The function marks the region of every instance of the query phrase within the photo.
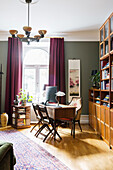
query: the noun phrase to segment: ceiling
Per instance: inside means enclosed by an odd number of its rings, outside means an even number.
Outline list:
[[[100,27],[111,13],[113,12],[113,0],[59,0],[39,0],[39,2],[35,4],[32,4],[30,8],[30,25],[32,28],[32,33],[34,34],[38,34],[38,30],[42,29],[46,29],[47,31],[47,36],[67,36],[67,38],[74,37],[80,39],[79,34],[83,38],[87,38],[91,36],[93,40],[95,36],[97,40],[98,39],[98,35],[97,34]],[[0,5],[0,34],[2,37],[8,33],[8,30],[13,29],[17,29],[20,33],[24,33],[23,28],[23,26],[27,26],[27,4],[24,4],[19,1],[21,0],[3,0],[1,4]]]

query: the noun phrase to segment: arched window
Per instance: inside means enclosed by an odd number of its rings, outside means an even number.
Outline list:
[[[44,86],[44,84],[48,84],[49,67],[49,55],[47,51],[40,49],[29,49],[31,50],[27,51],[24,57],[23,68],[24,66],[23,79],[23,88],[27,93],[29,97],[30,94],[30,96],[32,95],[34,100],[38,100],[42,97],[42,93]]]

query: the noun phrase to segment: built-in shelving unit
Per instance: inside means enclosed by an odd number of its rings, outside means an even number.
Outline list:
[[[113,146],[113,13],[112,13],[102,26],[100,29],[100,55],[99,53],[100,61],[100,89],[98,90],[94,89],[90,89],[89,92],[89,122],[93,129],[97,131],[100,135],[110,147],[111,149]],[[97,101],[98,96],[97,98],[98,94],[100,97]]]

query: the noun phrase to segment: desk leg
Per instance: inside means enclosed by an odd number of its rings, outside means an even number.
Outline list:
[[[73,122],[73,138],[75,138],[75,119]]]
[[[54,133],[54,140],[56,140],[56,121],[54,121],[54,130],[55,128]]]

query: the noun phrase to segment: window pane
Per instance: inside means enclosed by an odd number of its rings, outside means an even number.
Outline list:
[[[42,92],[44,88],[44,84],[48,84],[48,68],[40,68],[39,74],[41,75],[39,75],[40,81],[39,79],[40,85],[40,92]]]
[[[34,99],[36,92],[36,86],[35,88],[36,80],[36,69],[34,68],[25,68],[24,71],[24,88],[27,93],[30,93],[28,94],[33,96]]]

